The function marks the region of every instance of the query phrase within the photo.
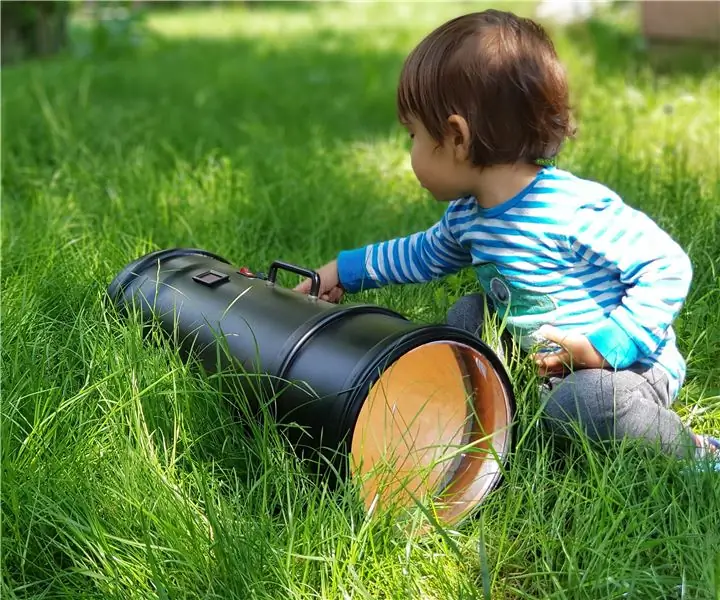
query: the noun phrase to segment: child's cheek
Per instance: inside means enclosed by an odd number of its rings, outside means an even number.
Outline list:
[[[414,145],[411,152],[411,166],[416,177],[417,177],[421,184],[423,184],[422,170],[421,165],[416,148]]]

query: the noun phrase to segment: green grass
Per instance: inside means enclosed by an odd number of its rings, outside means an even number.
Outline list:
[[[181,362],[171,349],[144,343],[137,327],[116,321],[101,307],[105,286],[126,263],[149,250],[174,246],[202,247],[258,270],[276,258],[315,267],[347,248],[426,228],[443,210],[419,189],[409,168],[405,135],[395,120],[394,87],[405,54],[428,30],[471,5],[383,3],[189,11],[153,15],[147,46],[110,57],[66,57],[4,69],[2,172],[2,598],[15,598],[508,598],[720,598],[720,477],[683,472],[680,464],[627,444],[603,453],[579,441],[562,454],[536,424],[537,395],[522,367],[516,374],[521,436],[505,479],[475,517],[457,530],[422,538],[389,519],[365,517],[350,487],[332,491],[312,480],[266,422],[245,434],[214,387]],[[606,183],[661,223],[689,252],[696,272],[691,292],[675,328],[688,362],[688,382],[675,408],[697,431],[720,432],[720,250],[718,68],[709,52],[653,63],[638,44],[632,16],[612,13],[592,23],[553,33],[569,70],[581,133],[561,155],[560,166]],[[381,290],[354,297],[392,307],[419,321],[440,321],[450,302],[472,283],[466,272],[439,284]]]

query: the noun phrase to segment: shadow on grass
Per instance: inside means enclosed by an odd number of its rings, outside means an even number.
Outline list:
[[[3,74],[5,126],[3,183],[7,207],[18,214],[31,208],[25,200],[60,174],[72,170],[64,189],[85,187],[78,201],[87,217],[122,219],[127,233],[154,237],[158,243],[188,244],[188,228],[196,231],[220,218],[217,204],[196,212],[183,232],[162,220],[157,224],[157,182],[172,177],[182,164],[196,170],[209,160],[230,161],[233,172],[249,183],[243,191],[234,186],[227,193],[237,194],[236,213],[225,214],[225,221],[251,219],[262,194],[293,196],[295,205],[305,203],[299,224],[305,235],[317,236],[322,216],[311,218],[306,208],[323,204],[322,198],[372,186],[372,175],[367,173],[362,181],[339,168],[339,155],[354,143],[371,144],[399,132],[395,111],[395,85],[405,54],[375,47],[365,34],[327,30],[269,40],[259,37],[230,37],[226,39],[159,39],[150,50],[106,60],[61,60],[45,62]],[[114,212],[116,204],[99,198],[120,194],[125,209],[136,206],[136,213]],[[266,228],[288,215],[266,215],[273,223],[257,220],[257,226]],[[131,179],[145,177],[144,189],[129,190]],[[143,201],[128,201],[127,195],[145,194]],[[181,181],[175,182],[178,195],[183,193]],[[183,210],[181,199],[172,210]],[[398,226],[408,224],[401,214]],[[368,203],[378,202],[378,198],[365,198]]]
[[[102,61],[84,60],[58,60],[3,74],[6,91],[5,112],[15,117],[7,126],[5,144],[10,149],[25,137],[28,127],[42,129],[46,139],[62,132],[52,129],[50,115],[28,110],[27,103],[51,110],[70,129],[72,145],[81,145],[91,152],[104,152],[120,143],[125,149],[143,143],[172,148],[178,155],[192,160],[210,148],[229,154],[240,146],[251,148],[270,142],[254,138],[252,128],[257,124],[282,125],[283,138],[274,143],[302,145],[311,135],[337,142],[386,132],[395,124],[394,87],[404,56],[374,49],[363,36],[324,31],[275,44],[259,38],[193,39],[183,40],[157,39],[152,50]],[[38,158],[49,149],[35,148]]]

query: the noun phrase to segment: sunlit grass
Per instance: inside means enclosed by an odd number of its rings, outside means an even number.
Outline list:
[[[627,444],[605,452],[580,441],[561,449],[537,425],[538,398],[528,365],[513,365],[520,428],[509,472],[475,517],[454,531],[417,534],[426,521],[420,510],[401,523],[381,513],[366,515],[351,486],[334,491],[318,484],[287,449],[273,424],[245,419],[250,431],[239,426],[213,380],[198,375],[167,344],[147,343],[134,323],[119,322],[102,306],[105,286],[126,263],[149,250],[174,246],[199,246],[260,271],[276,258],[315,267],[344,249],[429,227],[444,210],[415,183],[409,165],[407,138],[395,117],[394,86],[405,54],[424,34],[447,18],[477,6],[444,3],[350,3],[313,6],[207,9],[153,14],[148,23],[156,38],[135,52],[111,58],[61,58],[3,70],[2,321],[2,597],[33,598],[511,598],[716,598],[720,584],[720,477],[684,471],[685,465]],[[688,67],[650,68],[630,14],[619,13],[553,35],[569,68],[580,133],[560,157],[560,166],[606,183],[657,220],[689,251],[695,269],[694,284],[676,327],[690,376],[675,409],[700,432],[720,432],[720,249],[718,69],[700,56]],[[453,299],[474,287],[472,273],[460,273],[439,284],[376,290],[351,299],[389,306],[418,321],[440,321]],[[235,409],[248,406],[238,391]],[[531,4],[510,3],[521,12]]]

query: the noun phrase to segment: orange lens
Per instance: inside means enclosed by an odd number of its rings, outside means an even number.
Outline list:
[[[442,341],[422,345],[405,354],[386,369],[371,389],[357,419],[351,445],[351,461],[354,477],[360,481],[367,509],[377,502],[385,506],[413,506],[415,499],[424,502],[429,496],[433,498],[436,517],[446,523],[458,522],[482,501],[498,478],[505,454],[509,448],[512,411],[504,384],[488,360],[478,351],[461,343]]]

